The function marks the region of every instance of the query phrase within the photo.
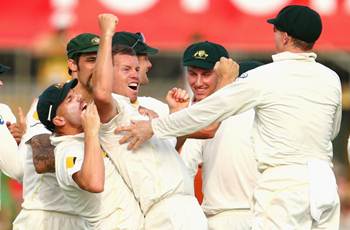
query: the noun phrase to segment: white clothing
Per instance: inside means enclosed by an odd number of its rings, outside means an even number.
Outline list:
[[[161,101],[151,97],[143,96],[141,96],[137,98],[139,105],[148,109],[152,110],[157,113],[159,117],[167,116],[169,113],[169,108],[167,104],[162,102]]]
[[[80,217],[75,215],[68,215],[63,213],[52,211],[34,210],[30,210],[22,209],[13,224],[13,230],[25,230],[29,229],[42,230],[49,230],[47,229],[54,230],[86,230],[88,226],[87,226],[85,222],[82,222]]]
[[[66,198],[68,202],[75,211],[75,215],[79,215],[87,221],[90,229],[114,229],[137,230],[142,229],[143,223],[143,218],[139,206],[131,193],[116,170],[110,159],[104,155],[105,175],[104,191],[100,193],[92,193],[81,189],[72,178],[73,174],[81,170],[84,159],[84,135],[82,133],[77,135],[55,136],[50,137],[52,144],[55,145],[55,157],[56,175],[59,185],[63,190]]]
[[[57,212],[69,215],[75,213],[65,198],[62,191],[59,186],[56,178],[55,173],[51,173],[37,174],[34,167],[32,149],[30,144],[25,143],[33,137],[40,134],[50,134],[51,132],[45,128],[43,124],[40,123],[36,109],[38,100],[35,99],[26,117],[27,129],[25,134],[23,136],[19,148],[20,153],[24,155],[24,165],[23,188],[23,197],[22,210],[21,212],[17,217],[14,223],[14,227],[19,226],[29,226],[26,224],[38,221],[37,225],[44,224],[44,223],[39,223],[39,220],[45,221],[46,226],[52,225],[49,229],[57,228],[56,223],[47,222],[46,217],[41,219],[37,219],[36,214],[38,210],[45,212],[45,216],[49,219],[50,216]],[[74,229],[73,225],[70,229]],[[84,224],[81,218],[82,225]],[[25,215],[21,213],[26,212]],[[68,224],[68,222],[64,224]]]
[[[179,136],[191,133],[204,127],[216,120],[220,121],[232,115],[254,108],[256,112],[253,134],[254,145],[260,169],[262,170],[269,166],[275,166],[281,164],[305,164],[310,159],[319,159],[330,161],[333,155],[331,141],[339,131],[341,116],[341,86],[339,78],[335,72],[315,61],[316,53],[294,53],[284,52],[273,56],[274,62],[254,69],[243,74],[237,80],[192,106],[169,116],[152,120],[152,127],[156,137]]]
[[[296,165],[289,165],[273,167],[266,169],[262,174],[258,182],[254,192],[254,199],[255,203],[254,210],[254,224],[252,229],[257,230],[267,229],[271,230],[288,229],[339,229],[339,225],[340,207],[339,198],[336,194],[333,201],[333,205],[329,205],[322,213],[318,222],[312,217],[310,205],[312,205],[311,199],[315,199],[315,194],[310,194],[310,185],[313,181],[309,179],[310,169],[305,165]],[[318,178],[325,181],[318,191],[318,197],[322,197],[323,191],[330,190],[336,191],[336,187],[332,186],[325,178]]]
[[[253,214],[251,210],[244,209],[240,210],[241,209],[237,209],[235,210],[230,210],[224,211],[212,216],[208,216],[207,218],[208,222],[208,229],[211,230],[250,230],[252,226],[252,224]]]
[[[127,146],[118,144],[121,134],[114,134],[115,128],[122,124],[126,124],[133,120],[146,119],[138,113],[137,109],[131,105],[128,98],[121,96],[116,96],[118,109],[118,114],[106,124],[102,124],[100,130],[100,142],[102,147],[110,156],[116,165],[120,173],[140,204],[141,209],[145,217],[146,230],[148,226],[154,226],[150,229],[157,229],[157,223],[170,221],[174,218],[186,229],[196,223],[198,228],[193,229],[207,229],[200,226],[206,225],[205,217],[196,200],[192,200],[190,204],[183,205],[180,201],[177,206],[173,206],[172,217],[169,212],[159,211],[163,205],[157,205],[164,202],[167,203],[169,198],[176,195],[178,199],[182,199],[187,200],[189,196],[193,198],[193,184],[186,168],[172,144],[167,140],[153,139],[147,142],[137,150],[133,152],[127,150]],[[182,210],[191,208],[192,214],[199,217],[189,222],[190,217]],[[147,216],[150,211],[158,213],[156,220],[153,215]],[[164,227],[159,229],[168,229]]]
[[[17,181],[21,182],[23,178],[23,155],[19,153],[17,144],[15,140],[6,126],[6,122],[16,123],[16,118],[9,107],[7,105],[0,103],[0,135],[1,139],[0,156],[0,169],[3,173],[12,178],[17,180]]]
[[[250,110],[241,114],[230,117],[223,121],[217,131],[214,138],[205,140],[193,139],[187,139],[181,150],[181,157],[186,165],[189,169],[193,178],[196,174],[198,165],[202,164],[202,186],[203,196],[202,207],[205,214],[213,219],[213,215],[218,215],[223,212],[232,210],[232,212],[227,212],[225,216],[232,215],[232,219],[236,213],[241,216],[240,212],[234,212],[234,210],[245,210],[249,213],[250,211],[251,201],[258,174],[256,162],[251,141],[251,134],[254,118],[254,110]],[[227,218],[221,218],[228,226],[224,227],[224,223],[220,223],[218,217],[214,223],[219,225],[221,229],[231,229],[235,226],[234,221],[227,222]],[[245,215],[246,221],[235,218],[238,223],[251,221],[252,215]]]
[[[216,120],[220,121],[232,115],[254,108],[256,113],[253,134],[253,143],[258,163],[258,167],[261,171],[282,165],[307,165],[310,160],[318,159],[327,162],[331,167],[333,154],[331,139],[335,138],[339,131],[342,108],[341,97],[342,97],[340,80],[335,72],[315,61],[316,53],[299,53],[283,52],[273,56],[273,63],[267,64],[242,74],[237,80],[192,106],[167,117],[152,120],[152,127],[156,137],[181,136],[203,128]],[[332,182],[324,180],[325,185]],[[260,200],[255,200],[255,204],[259,204]],[[274,191],[269,190],[271,197]],[[335,205],[331,210],[337,209]]]

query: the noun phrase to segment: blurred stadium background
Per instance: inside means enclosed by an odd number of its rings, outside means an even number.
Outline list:
[[[235,60],[257,60],[266,63],[271,62],[271,55],[274,51],[272,27],[265,20],[276,15],[280,8],[288,4],[299,4],[311,6],[321,14],[324,26],[322,35],[315,48],[319,56],[318,60],[336,71],[341,78],[343,89],[343,119],[340,133],[334,142],[334,162],[342,203],[342,229],[350,229],[350,171],[347,154],[346,145],[350,130],[350,31],[350,0],[200,0],[63,0],[33,0],[29,1],[13,0],[10,1],[1,1],[2,9],[0,16],[0,63],[10,66],[12,70],[1,77],[5,85],[0,89],[1,102],[10,105],[15,114],[19,105],[27,111],[33,99],[39,95],[42,89],[53,83],[68,79],[65,49],[67,41],[75,35],[85,32],[98,33],[97,14],[106,12],[113,13],[119,17],[118,31],[142,32],[146,38],[146,42],[160,49],[160,53],[151,58],[154,68],[148,73],[152,84],[142,87],[140,94],[154,97],[163,100],[167,90],[174,86],[184,87],[183,72],[181,65],[181,55],[185,47],[193,41],[207,40],[219,43],[225,46]],[[3,175],[1,175],[1,198],[0,229],[10,229],[10,224],[20,208],[21,198],[21,185]]]

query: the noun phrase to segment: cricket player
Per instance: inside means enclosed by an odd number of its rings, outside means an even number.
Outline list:
[[[137,100],[137,88],[123,87],[123,82],[132,85],[138,85],[139,64],[134,52],[130,47],[114,46],[112,52],[112,38],[117,21],[116,16],[109,14],[103,14],[98,16],[101,33],[101,40],[94,74],[92,78],[94,98],[102,124],[100,130],[100,142],[102,147],[110,156],[117,166],[121,175],[135,196],[145,217],[145,229],[207,229],[207,223],[204,215],[193,193],[193,185],[182,161],[173,147],[167,140],[163,141],[155,139],[145,144],[143,148],[135,152],[127,151],[124,146],[119,145],[118,140],[120,135],[114,135],[114,130],[118,124],[130,122],[130,118],[136,119],[142,117],[134,107],[126,100],[115,100],[112,96],[112,86],[110,82],[114,81],[114,87],[124,96],[128,95],[131,102]]]
[[[26,117],[27,129],[23,137],[19,147],[19,151],[24,157],[23,196],[22,210],[15,220],[13,224],[14,229],[24,229],[28,226],[32,226],[35,229],[86,229],[86,222],[80,217],[76,215],[74,210],[65,198],[63,192],[59,187],[55,173],[55,158],[53,152],[53,146],[51,146],[49,138],[51,131],[45,128],[45,126],[40,122],[37,111],[37,99],[35,99]],[[97,35],[91,34],[81,34],[70,41],[67,46],[67,51],[69,72],[80,77],[80,84],[86,84],[94,66],[99,39]],[[81,89],[79,92],[84,95],[84,93]],[[70,61],[72,58],[77,62]]]
[[[154,55],[158,53],[158,49],[154,48],[150,46],[146,43],[145,37],[141,32],[134,33],[123,31],[119,32],[115,32],[112,39],[112,44],[115,45],[119,44],[122,45],[127,45],[135,50],[140,67],[139,76],[139,83],[141,86],[144,85],[149,84],[149,79],[147,73],[152,68],[152,64],[150,60],[150,55]],[[155,112],[159,116],[165,116],[169,114],[169,109],[168,105],[152,97],[144,96],[138,96],[137,100],[133,104],[137,106],[138,105],[142,107],[142,108],[146,108]]]
[[[342,106],[341,99],[342,95],[339,77],[335,72],[316,61],[317,55],[311,51],[313,46],[321,34],[322,28],[321,18],[317,12],[306,6],[291,5],[282,9],[274,19],[267,20],[274,26],[275,43],[278,53],[272,56],[273,62],[250,71],[240,76],[237,80],[187,109],[174,113],[167,117],[134,123],[127,127],[122,127],[116,130],[126,132],[126,136],[121,142],[130,141],[129,148],[134,149],[154,134],[158,137],[179,136],[191,133],[206,126],[214,121],[220,121],[232,115],[254,108],[256,113],[253,129],[253,144],[258,163],[258,169],[262,174],[254,191],[253,203],[254,217],[253,229],[338,229],[340,209],[335,178],[332,168],[332,141],[338,133],[340,128]],[[238,75],[238,66],[231,60],[222,57],[215,69],[221,79],[220,84],[224,85]]]
[[[10,130],[6,127],[8,123],[15,124],[16,122],[16,117],[12,112],[9,106],[5,105],[7,104],[0,103],[0,135],[1,139],[0,160],[0,170],[5,174],[10,177],[19,181],[22,181],[23,173],[23,159],[18,152],[18,147],[15,138],[11,134]],[[0,64],[0,74],[1,74],[9,70],[10,68],[4,65]],[[0,79],[0,87],[3,86],[3,82]]]
[[[196,175],[198,166],[201,165],[202,173],[202,187],[203,195],[202,208],[207,217],[209,229],[216,230],[250,229],[252,225],[252,213],[250,205],[256,181],[258,174],[256,162],[251,141],[251,136],[254,119],[255,111],[251,109],[236,116],[232,116],[221,122],[213,138],[205,140],[191,138],[186,140],[181,149],[181,157],[187,167],[190,171],[193,178]],[[228,53],[225,48],[218,44],[206,41],[192,44],[184,51],[182,64],[185,68],[186,76],[187,81],[193,93],[192,104],[195,104],[215,92],[218,80],[215,72],[213,69],[215,64],[222,57],[229,57]],[[240,65],[240,71],[245,72],[260,65],[255,62],[245,62]]]
[[[103,152],[99,145],[98,135],[100,123],[95,105],[92,103],[87,104],[80,95],[72,90],[79,82],[75,79],[64,84],[56,84],[51,86],[44,91],[39,98],[37,109],[40,120],[54,135],[50,138],[55,147],[55,153],[56,175],[59,186],[63,191],[68,203],[73,209],[75,215],[80,216],[87,222],[87,229],[133,229],[137,230],[143,228],[143,216],[138,205],[131,192],[124,192],[127,188],[111,161]]]

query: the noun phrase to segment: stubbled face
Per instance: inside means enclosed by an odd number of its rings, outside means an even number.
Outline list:
[[[66,124],[77,128],[82,128],[81,116],[82,112],[82,111],[86,109],[87,103],[82,99],[81,95],[74,92],[74,90],[70,90],[63,102],[59,105],[58,110],[57,108],[56,116],[60,116],[64,117]]]
[[[151,63],[147,54],[143,55],[138,55],[137,57],[139,62],[140,68],[140,83],[141,85],[145,85],[149,83],[149,79],[148,78],[147,73],[152,67],[152,63]]]
[[[192,91],[194,95],[194,101],[199,101],[207,97],[213,93],[215,92],[218,83],[218,79],[216,73],[211,69],[205,69],[194,67],[188,67],[187,70],[187,79]]]
[[[114,66],[114,75],[113,92],[124,96],[129,97],[131,102],[135,102],[137,99],[140,84],[139,81],[140,66],[137,57],[125,54],[117,54],[113,56]]]
[[[91,77],[96,63],[96,59],[97,53],[95,52],[91,53],[89,53],[81,54],[76,65],[77,77],[80,83],[85,87],[89,86],[88,85],[88,83]]]

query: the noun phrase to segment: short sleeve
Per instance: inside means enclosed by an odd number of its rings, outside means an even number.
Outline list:
[[[60,149],[59,148],[57,152],[55,152],[55,160],[57,160],[56,165],[56,173],[58,178],[57,179],[62,183],[67,186],[74,186],[78,188],[80,188],[72,178],[73,174],[81,170],[82,165],[84,158],[84,147],[83,143],[75,143],[73,144]]]

